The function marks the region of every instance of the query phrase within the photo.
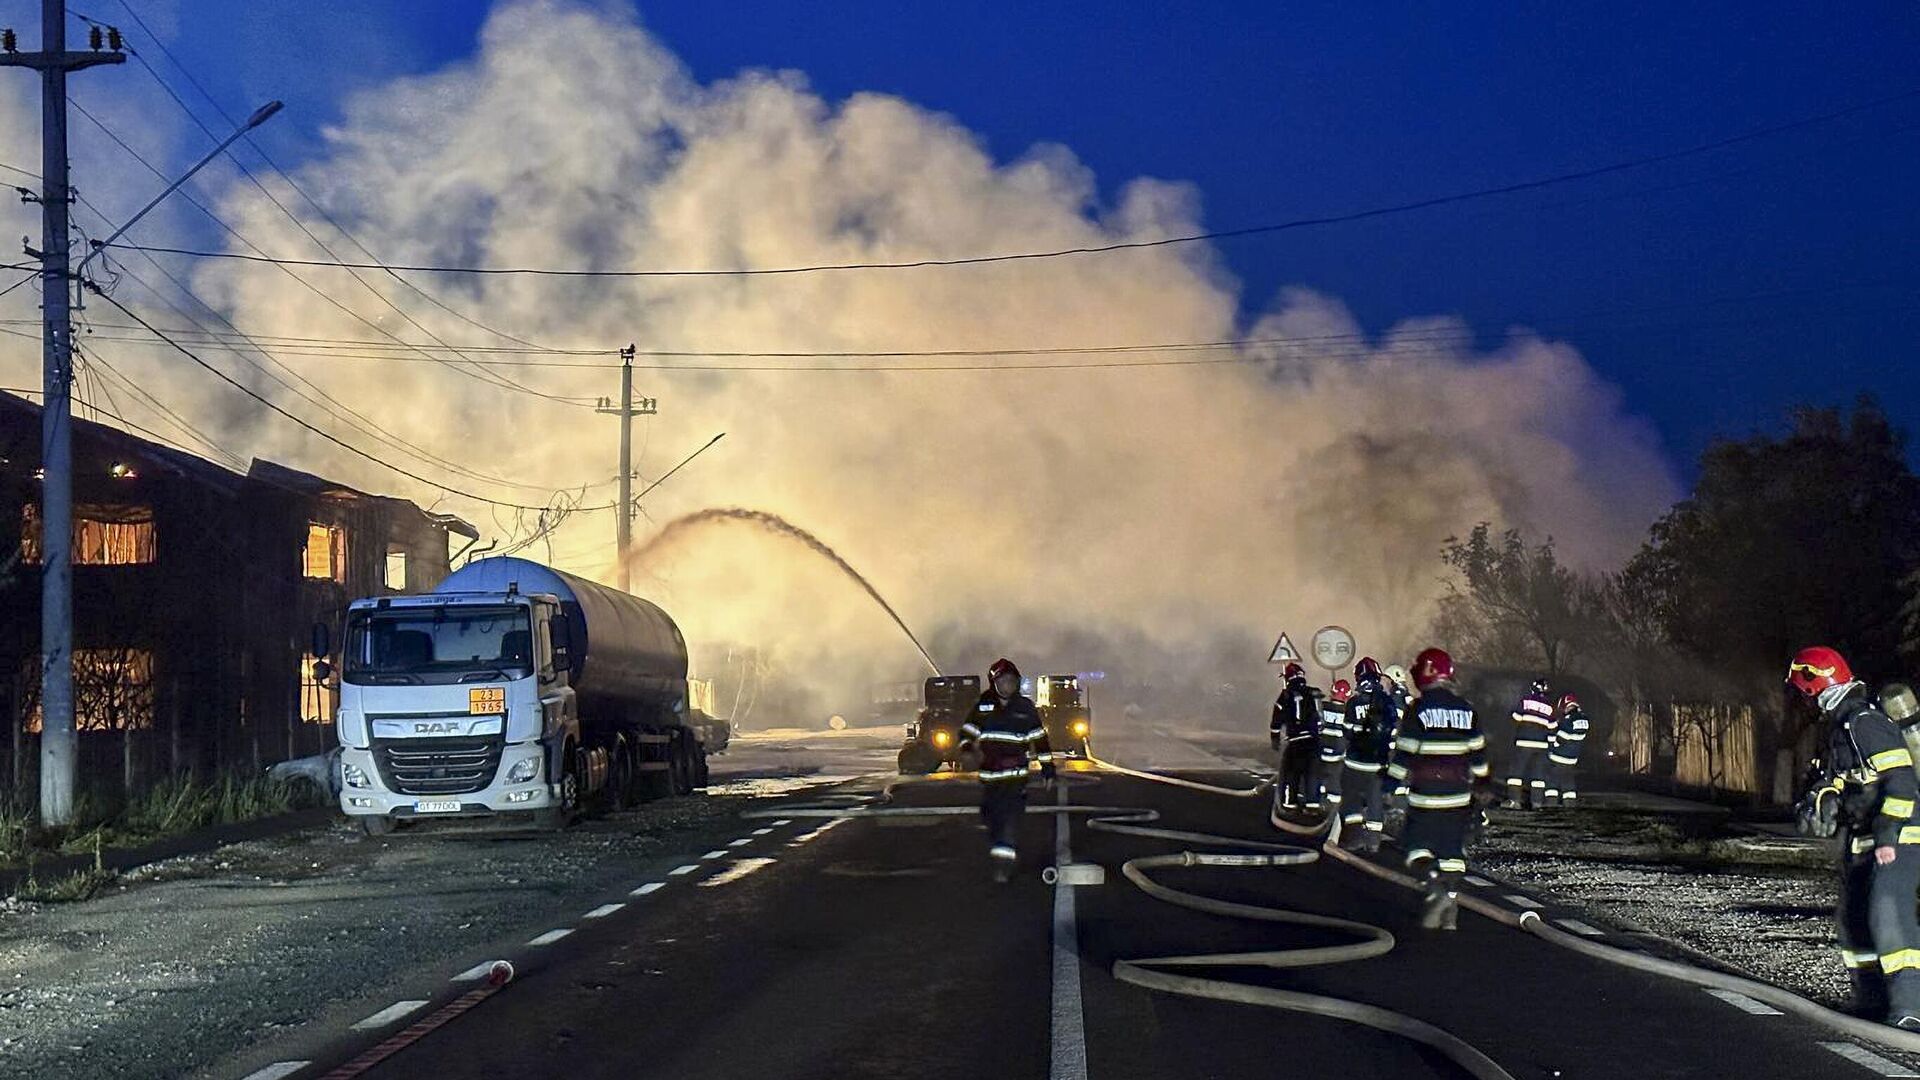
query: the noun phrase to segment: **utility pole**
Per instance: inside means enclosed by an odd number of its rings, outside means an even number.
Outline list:
[[[43,91],[43,184],[39,199],[43,209],[43,251],[37,252],[43,264],[43,392],[41,545],[42,559],[41,703],[42,707],[40,817],[44,826],[57,827],[72,823],[76,782],[76,746],[72,662],[72,506],[70,265],[66,74],[96,65],[124,63],[118,31],[110,32],[111,51],[102,51],[102,31],[96,26],[89,32],[91,52],[67,52],[65,0],[42,0],[42,51],[20,54],[11,28],[0,35],[0,66],[30,67],[41,72]]]
[[[632,496],[633,465],[631,457],[632,418],[637,415],[657,415],[657,398],[644,398],[636,403],[633,397],[633,362],[637,353],[636,345],[630,344],[620,350],[622,365],[620,404],[616,409],[606,397],[601,399],[596,411],[619,417],[621,422],[617,503],[616,507],[617,585],[623,591],[629,590],[631,575],[628,559],[631,548],[633,518],[636,512]]]

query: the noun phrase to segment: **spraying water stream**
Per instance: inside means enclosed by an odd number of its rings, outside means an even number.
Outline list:
[[[798,543],[828,561],[862,589],[886,614],[908,639],[935,675],[941,674],[939,667],[902,618],[872,584],[831,547],[809,532],[770,512],[738,508],[709,508],[684,515],[669,522],[642,546],[632,552],[628,559],[629,567],[642,566],[649,557],[672,546],[690,533],[703,528],[742,525],[756,528],[767,534]]]

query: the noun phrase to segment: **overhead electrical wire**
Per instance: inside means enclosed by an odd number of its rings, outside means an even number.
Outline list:
[[[132,309],[108,294],[95,290],[96,295],[128,317],[141,324],[162,341],[239,392],[312,433],[369,462],[397,474],[441,491],[477,502],[504,508],[542,512],[552,507],[500,500],[437,481],[379,457],[313,424],[248,387],[169,336],[147,323]],[[578,511],[612,508],[613,503],[602,507],[574,508]]]
[[[1019,252],[945,258],[812,264],[780,267],[672,269],[606,269],[547,267],[510,267],[311,260],[229,251],[211,251],[169,246],[147,246],[121,242],[109,246],[193,257],[269,263],[284,266],[326,266],[408,273],[551,276],[577,278],[732,277],[792,275],[825,272],[914,269],[1046,260],[1240,238],[1371,219],[1536,190],[1616,174],[1705,154],[1795,130],[1826,123],[1891,104],[1920,97],[1919,87],[1811,116],[1767,126],[1677,149],[1511,183],[1484,187],[1341,213],[1297,218],[1280,222],[1152,239]]]
[[[463,368],[441,356],[435,361],[476,380],[509,391],[523,393],[551,400],[573,407],[590,408],[585,399],[553,395],[497,378],[489,378],[487,372]],[[392,341],[405,344],[403,340],[332,295],[283,266],[281,270],[297,283],[346,315]],[[81,103],[70,96],[70,105],[118,146],[158,178],[166,181],[167,176]],[[181,189],[180,196],[206,216],[230,236],[251,250],[264,255],[264,251],[188,192]],[[395,307],[388,299],[355,276],[356,281],[390,307]],[[401,312],[402,317],[412,321],[406,313]],[[431,337],[431,332],[420,328]]]

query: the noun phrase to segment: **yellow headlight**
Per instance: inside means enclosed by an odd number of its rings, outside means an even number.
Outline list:
[[[933,734],[933,742],[935,746],[943,749],[950,745],[952,741],[952,735],[948,732],[943,730],[937,731]]]
[[[1083,737],[1087,735],[1089,730],[1089,725],[1087,721],[1083,720],[1077,720],[1072,723],[1071,728],[1072,734],[1079,737]]]

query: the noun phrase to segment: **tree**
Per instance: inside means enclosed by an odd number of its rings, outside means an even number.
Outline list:
[[[1591,635],[1593,616],[1579,575],[1559,562],[1551,539],[1530,546],[1518,529],[1508,529],[1496,538],[1489,523],[1481,522],[1465,540],[1449,538],[1441,558],[1454,572],[1436,622],[1436,634],[1484,663],[1515,667],[1539,667],[1551,678],[1566,672],[1581,637]]]
[[[1905,462],[1903,438],[1872,398],[1862,397],[1848,416],[1833,408],[1797,408],[1785,434],[1716,441],[1704,452],[1695,491],[1653,526],[1649,539],[1627,570],[1653,598],[1660,623],[1675,646],[1700,662],[1738,678],[1776,678],[1794,649],[1817,643],[1838,647],[1867,678],[1896,674],[1903,644],[1913,651],[1915,634],[1903,634],[1903,609],[1912,597],[1909,576],[1920,559],[1920,482]]]

